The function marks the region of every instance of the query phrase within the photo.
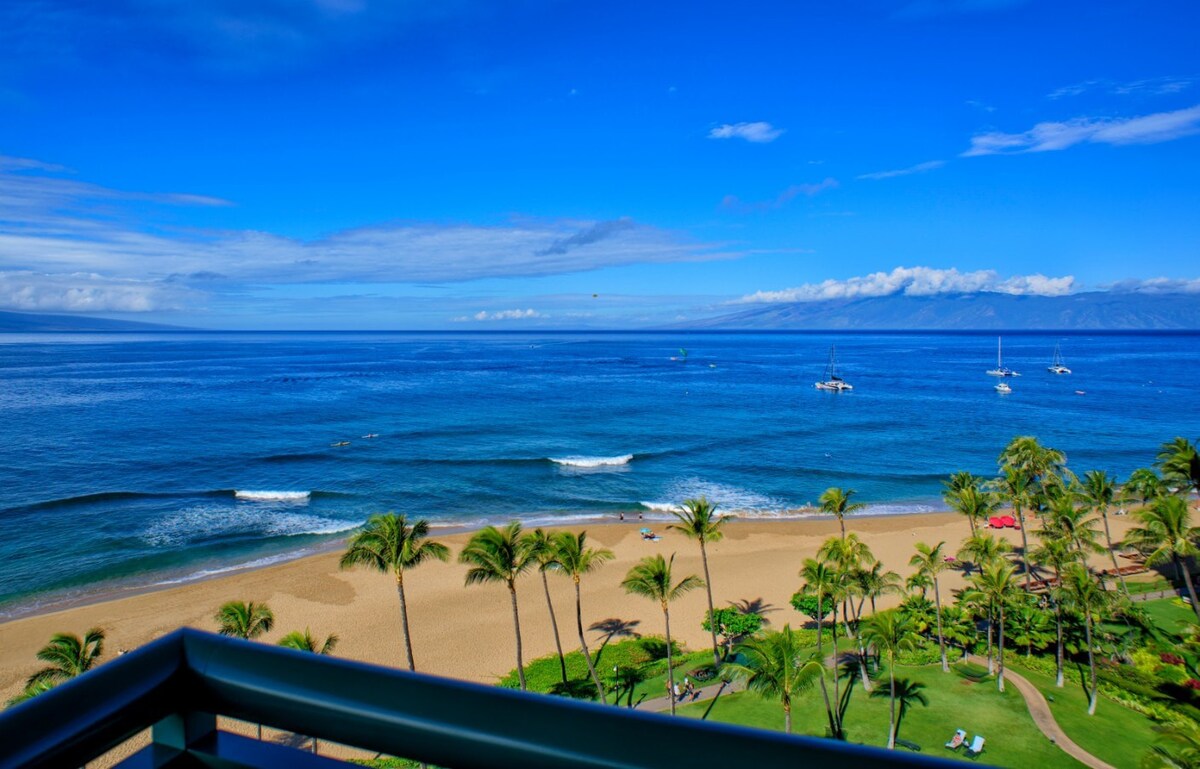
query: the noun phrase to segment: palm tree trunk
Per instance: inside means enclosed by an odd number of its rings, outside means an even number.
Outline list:
[[[676,707],[673,668],[672,650],[670,630],[669,611],[668,604],[664,601],[662,604],[664,615],[666,635],[666,645],[668,669],[668,697],[671,704],[670,710],[673,717],[676,713]]]
[[[894,667],[894,657],[889,663],[890,687],[890,718],[888,744],[888,750],[895,749],[896,719],[895,686]]]
[[[600,703],[606,702],[605,692],[596,672],[587,646],[582,623],[580,582],[577,576],[575,579],[576,609],[577,629],[582,652],[588,668],[589,673],[597,689]],[[619,705],[619,691],[617,697]]]
[[[841,531],[841,539],[844,541],[846,537],[846,531],[844,522],[844,518],[842,514],[837,515]]]
[[[1056,687],[1061,688],[1064,686],[1064,669],[1063,662],[1064,652],[1063,629],[1061,608],[1056,601],[1056,677]]]
[[[1001,693],[1005,691],[1004,684],[1005,663],[1004,656],[1004,608],[1002,603],[999,608],[999,634],[998,661],[999,665],[998,682],[998,689]]]
[[[1027,537],[1025,522],[1020,506],[1014,503],[1014,510],[1016,513],[1021,532],[1022,544],[1022,558],[1024,573],[1025,590],[1028,592],[1031,581],[1031,575]]]
[[[408,665],[410,671],[415,671],[415,665],[410,633],[406,604],[406,599],[403,580],[403,572],[398,571],[396,575],[396,580],[400,609],[402,628]]]
[[[787,734],[791,734],[792,730],[791,705],[789,700],[785,699],[783,704],[785,719],[785,731]]]
[[[994,616],[989,607],[987,629],[988,639],[987,658],[989,676],[995,673],[993,650],[994,628]]]
[[[508,585],[510,593],[512,607],[516,644],[516,649],[517,669],[520,688],[524,692],[527,688],[525,674],[523,667],[522,642],[520,629],[517,596],[514,583],[510,581]]]
[[[837,638],[837,605],[835,600],[831,624],[831,632],[833,651],[834,693],[834,718],[836,726],[834,733],[836,739],[841,739],[841,701],[839,677],[839,660]]]
[[[970,527],[971,537],[974,538],[977,534],[975,519],[975,515],[967,515]]]
[[[566,684],[568,679],[564,653],[563,652],[559,631],[548,585],[548,579],[545,571],[541,571],[541,575],[551,623],[558,656],[560,663],[560,671],[562,683]]]
[[[721,663],[716,636],[716,625],[714,615],[714,609],[710,576],[705,543],[704,538],[699,539],[708,605],[710,630],[712,641],[714,665],[719,667]]]
[[[1121,574],[1111,536],[1106,506],[1102,506],[1101,511],[1108,550],[1112,561],[1115,573],[1121,586],[1122,591],[1128,600],[1130,596],[1123,574]]]
[[[1198,620],[1200,620],[1200,605],[1197,604],[1195,591],[1190,573],[1190,570],[1179,556],[1174,556],[1178,568],[1183,574],[1185,583],[1191,603],[1193,609],[1196,614]]]
[[[938,639],[941,657],[941,663],[943,672],[949,672],[948,662],[943,633],[942,616],[940,602],[939,584],[936,576],[934,576],[935,600]]]
[[[1088,653],[1090,676],[1090,685],[1088,715],[1094,715],[1097,702],[1097,682],[1094,658],[1094,654],[1092,646],[1091,617],[1090,607],[1085,606],[1085,626],[1086,640],[1088,648]]]

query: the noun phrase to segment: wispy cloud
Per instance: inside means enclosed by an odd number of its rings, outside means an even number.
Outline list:
[[[162,281],[143,281],[111,278],[92,273],[82,273],[51,275],[30,271],[0,271],[0,308],[27,312],[94,312],[137,313],[178,309],[198,299],[199,295],[185,287]]]
[[[721,207],[741,213],[779,209],[798,196],[812,197],[826,190],[838,187],[838,182],[833,177],[828,177],[819,182],[791,185],[780,193],[774,198],[769,200],[749,202],[743,201],[736,195],[727,195],[722,199]]]
[[[855,178],[863,180],[879,180],[921,173],[940,168],[945,165],[945,161],[939,160],[934,160],[921,163],[902,169],[884,171],[862,174]]]
[[[772,142],[778,138],[784,133],[784,129],[775,128],[769,122],[742,122],[734,124],[725,124],[712,128],[707,137],[711,139],[727,139],[738,138],[754,143],[767,143]]]
[[[940,269],[925,267],[898,267],[890,272],[880,272],[844,280],[829,280],[776,291],[759,291],[741,298],[740,303],[771,303],[806,302],[886,296],[896,294],[923,296],[992,292],[1019,295],[1058,296],[1070,293],[1074,285],[1074,276],[1049,277],[1040,274],[1012,276],[1002,279],[997,272],[990,270],[960,272],[956,269]]]
[[[1097,143],[1114,145],[1159,143],[1176,139],[1200,132],[1200,105],[1171,112],[1163,112],[1131,118],[1104,118],[1082,117],[1063,122],[1043,122],[1022,133],[987,132],[972,137],[970,149],[962,153],[962,157],[1061,150],[1083,143]]]
[[[1089,92],[1098,91],[1118,95],[1148,95],[1155,96],[1179,93],[1191,87],[1198,79],[1194,76],[1178,77],[1174,75],[1130,81],[1115,81],[1108,79],[1091,79],[1059,88],[1047,94],[1047,98],[1054,100],[1081,95]]]
[[[559,239],[546,248],[535,253],[539,256],[566,255],[572,248],[593,244],[614,236],[624,231],[630,230],[636,226],[630,218],[626,217],[621,219],[598,222],[583,229],[570,236]]]
[[[1105,287],[1109,291],[1121,293],[1162,294],[1185,293],[1200,293],[1200,278],[1192,279],[1183,279],[1160,277],[1147,279],[1128,279],[1116,282]]]
[[[483,322],[506,321],[536,319],[542,319],[550,317],[531,308],[529,309],[515,309],[489,312],[485,311],[480,311],[472,315],[454,317],[453,322]]]

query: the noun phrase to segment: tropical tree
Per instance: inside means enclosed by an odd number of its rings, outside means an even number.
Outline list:
[[[1029,552],[1023,507],[1039,496],[1047,494],[1052,487],[1062,487],[1066,461],[1065,455],[1061,451],[1043,446],[1033,436],[1018,436],[1008,444],[999,457],[1001,476],[998,480],[1000,487],[1011,502],[1022,535],[1022,558],[1026,590],[1031,580]]]
[[[975,642],[978,632],[975,618],[970,611],[959,605],[955,604],[944,607],[942,613],[943,632],[946,642],[957,647],[965,652]]]
[[[985,521],[995,513],[1001,504],[996,495],[982,487],[981,482],[972,475],[973,480],[970,485],[949,488],[943,495],[943,499],[949,508],[967,518],[972,537],[978,533],[977,526],[979,521]]]
[[[581,602],[581,578],[586,574],[592,573],[614,557],[613,551],[602,548],[592,548],[587,545],[586,532],[581,532],[577,535],[567,532],[561,532],[555,536],[552,542],[555,568],[561,573],[571,578],[574,585],[578,637],[582,653],[601,702],[605,702],[605,692],[594,667],[586,641],[583,628]]]
[[[33,674],[27,679],[25,687],[30,697],[43,692],[58,684],[89,671],[103,654],[105,631],[99,628],[91,628],[81,638],[77,635],[69,633],[57,633],[52,636],[50,641],[36,653],[36,657],[47,665]]]
[[[287,634],[278,642],[279,646],[307,653],[322,655],[331,655],[339,640],[337,634],[330,634],[320,643],[312,634],[309,627],[302,631],[293,631]],[[317,737],[311,737],[311,753],[318,754],[318,741]],[[259,736],[261,740],[261,726]]]
[[[909,565],[917,569],[916,573],[929,579],[932,583],[934,591],[937,623],[937,633],[943,672],[949,672],[949,668],[942,627],[942,614],[938,574],[950,567],[943,552],[944,542],[939,542],[936,546],[930,547],[927,543],[919,542],[915,545],[917,552],[910,560]]]
[[[552,536],[541,528],[537,529],[529,535],[532,554],[537,563],[542,582],[557,653],[560,665],[561,682],[567,685],[568,677],[563,650],[555,612],[550,592],[547,572],[556,566],[556,554]]]
[[[1140,763],[1141,769],[1200,769],[1200,732],[1193,726],[1184,726],[1180,724],[1170,724],[1154,727],[1160,735],[1158,740],[1143,757]]]
[[[907,617],[897,610],[892,610],[875,614],[867,620],[864,626],[863,634],[868,640],[888,661],[890,689],[890,719],[887,745],[888,749],[894,749],[897,723],[896,712],[896,691],[895,660],[900,651],[913,649],[917,643],[918,637]]]
[[[670,691],[674,693],[674,678],[669,608],[669,604],[690,591],[705,586],[703,580],[696,575],[687,575],[675,583],[672,571],[675,554],[668,561],[658,554],[653,556],[648,556],[632,567],[621,584],[627,593],[641,596],[659,603],[664,615],[667,658],[668,686]],[[671,697],[671,714],[675,714],[675,699]]]
[[[1090,508],[1086,506],[1076,506],[1074,494],[1062,493],[1048,498],[1045,513],[1045,530],[1056,536],[1063,538],[1084,560],[1088,555],[1102,553],[1105,549],[1098,543],[1099,533],[1095,528],[1095,518],[1089,516]]]
[[[1006,605],[1017,589],[1014,566],[1006,563],[994,562],[984,566],[981,572],[973,578],[971,587],[963,594],[986,608],[988,616],[989,650],[989,673],[992,667],[991,646],[993,629],[998,619],[998,654],[999,670],[997,678],[999,692],[1004,692],[1004,647],[1005,611]]]
[[[861,616],[863,602],[869,601],[872,613],[876,612],[876,599],[884,595],[903,593],[902,580],[899,574],[893,571],[883,571],[885,565],[880,561],[876,560],[868,566],[865,566],[854,571],[851,576],[851,588],[861,597],[855,617]]]
[[[1023,513],[1023,508],[1030,500],[1032,489],[1032,483],[1028,474],[1019,468],[1013,467],[1005,467],[1002,471],[1002,477],[998,479],[1000,486],[1011,504],[1016,517],[1021,534],[1022,548],[1021,557],[1026,590],[1032,580],[1032,572],[1030,567],[1029,552],[1025,519]]]
[[[804,596],[815,598],[815,605],[811,614],[817,623],[817,657],[824,661],[823,644],[823,619],[826,613],[832,612],[833,618],[834,656],[835,660],[834,669],[835,702],[840,702],[839,696],[837,671],[836,608],[841,589],[841,577],[828,563],[811,558],[806,558],[798,575],[804,580],[800,593],[793,599],[793,606],[800,610],[796,598]],[[831,708],[824,673],[819,678],[820,686],[825,703],[832,737],[841,739],[840,713],[837,708]]]
[[[1200,609],[1189,569],[1184,560],[1199,553],[1196,543],[1200,535],[1200,528],[1192,526],[1191,513],[1184,498],[1173,496],[1163,496],[1137,514],[1144,526],[1129,530],[1126,537],[1127,541],[1147,553],[1146,562],[1149,566],[1173,561],[1186,586],[1192,608],[1200,621]]]
[[[1052,567],[1055,575],[1055,584],[1048,590],[1048,596],[1054,610],[1055,616],[1056,673],[1056,686],[1061,688],[1064,684],[1064,628],[1063,603],[1061,591],[1062,575],[1066,568],[1080,558],[1080,554],[1070,546],[1069,542],[1052,530],[1043,530],[1040,534],[1042,542],[1033,552],[1033,557],[1041,563]]]
[[[535,564],[533,540],[521,531],[521,521],[513,521],[501,529],[491,526],[484,527],[474,534],[458,556],[458,560],[470,566],[467,572],[466,585],[502,583],[507,587],[509,597],[512,601],[513,631],[517,639],[517,680],[521,682],[521,691],[525,691],[525,661],[521,654],[521,616],[517,611],[517,579]]]
[[[1049,613],[1037,605],[1037,599],[1030,595],[1028,600],[1019,600],[1013,603],[1008,615],[1009,635],[1014,645],[1025,648],[1027,657],[1032,655],[1035,648],[1039,650],[1049,645],[1055,636],[1051,628],[1052,622]]]
[[[702,629],[709,631],[715,630],[721,637],[721,643],[725,650],[724,655],[726,659],[732,656],[734,645],[743,639],[756,633],[763,628],[764,620],[760,614],[752,612],[746,612],[737,606],[733,605],[717,609],[703,619],[702,623]]]
[[[943,484],[947,493],[951,493],[963,490],[969,488],[981,488],[985,479],[968,471],[957,471],[950,476]]]
[[[792,730],[792,704],[794,699],[807,690],[819,679],[823,679],[824,664],[819,654],[805,655],[798,637],[788,624],[781,629],[751,638],[741,644],[739,650],[742,662],[730,664],[736,677],[744,678],[747,688],[766,698],[780,700],[784,713],[785,731],[790,734]],[[826,711],[832,713],[831,706],[826,696]]]
[[[1151,468],[1140,468],[1133,471],[1129,478],[1121,488],[1121,496],[1124,501],[1146,504],[1159,497],[1169,493],[1167,485],[1161,477]]]
[[[856,636],[851,629],[851,611],[856,590],[854,577],[864,563],[876,560],[867,545],[856,534],[852,533],[841,538],[829,537],[818,551],[818,557],[835,565],[839,587],[838,594],[842,604],[843,621],[848,635],[857,640],[859,670],[865,691],[869,692],[872,687],[866,663],[867,658],[865,645],[860,636]],[[860,619],[856,610],[853,617],[855,624]]]
[[[1108,594],[1083,564],[1073,564],[1065,571],[1063,582],[1064,596],[1071,606],[1083,616],[1090,677],[1088,715],[1094,715],[1097,703],[1098,690],[1093,639],[1093,628],[1096,614],[1109,603]]]
[[[969,561],[981,569],[988,564],[1000,561],[1005,554],[1011,552],[1012,547],[1007,540],[1000,539],[991,534],[985,533],[970,537],[964,541],[957,554],[957,558]]]
[[[430,560],[448,561],[451,552],[445,545],[428,539],[429,526],[427,520],[419,519],[410,525],[403,514],[386,513],[371,516],[363,529],[353,536],[340,561],[340,568],[345,569],[360,565],[394,575],[399,603],[403,637],[409,670],[416,670],[415,666],[407,608],[404,577],[406,572]]]
[[[248,640],[256,638],[271,630],[274,625],[274,615],[265,603],[231,601],[222,605],[214,617],[219,626],[218,634]]]
[[[1108,510],[1115,503],[1117,496],[1117,484],[1115,479],[1102,470],[1092,470],[1085,473],[1082,483],[1080,495],[1088,509],[1100,514],[1103,524],[1106,546],[1111,559],[1114,571],[1118,578],[1123,593],[1128,599],[1129,593],[1124,577],[1120,572],[1108,518]]]
[[[1200,457],[1194,444],[1183,437],[1177,437],[1162,445],[1157,457],[1164,479],[1180,494],[1186,495],[1192,492],[1200,493]]]
[[[865,507],[863,503],[850,503],[855,491],[851,489],[844,489],[837,487],[830,487],[820,495],[818,500],[821,512],[834,515],[838,520],[841,530],[841,537],[845,540],[846,532],[844,520],[845,516]]]
[[[706,545],[718,541],[723,538],[722,526],[730,517],[717,515],[717,507],[702,496],[697,499],[689,499],[684,501],[680,510],[672,512],[679,522],[669,525],[668,529],[679,531],[699,544],[702,560],[708,608],[708,616],[712,616],[714,609],[711,578],[708,563]],[[711,632],[714,662],[718,667],[721,663],[716,636],[715,626]]]

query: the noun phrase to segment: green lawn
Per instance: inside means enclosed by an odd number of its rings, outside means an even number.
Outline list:
[[[1153,721],[1100,695],[1094,717],[1087,715],[1088,697],[1084,686],[1067,681],[1061,689],[1054,686],[1053,678],[1022,668],[1018,662],[1009,664],[1014,670],[1034,684],[1047,698],[1056,721],[1072,740],[1085,750],[1120,769],[1136,769],[1148,745],[1159,737],[1153,730]]]
[[[917,668],[897,666],[897,676],[924,684],[929,706],[914,705],[901,721],[897,739],[918,745],[924,755],[949,758],[964,758],[962,750],[953,753],[943,747],[957,728],[966,729],[971,737],[978,733],[987,737],[987,744],[979,762],[999,766],[1045,769],[1076,769],[1083,766],[1051,744],[1034,724],[1019,693],[1012,686],[1003,694],[996,691],[994,679],[976,685],[953,673],[944,675],[936,665]],[[878,746],[886,746],[889,713],[887,697],[869,697],[856,685],[852,691],[844,721],[848,739],[853,742]],[[712,707],[708,719],[761,728],[783,730],[782,706],[747,692],[721,697]],[[826,717],[819,690],[814,688],[793,705],[793,729],[795,733],[824,736],[826,732]],[[680,714],[699,718],[704,716],[711,703],[697,703],[680,708]],[[886,690],[887,678],[882,678],[882,686]]]
[[[1182,624],[1196,624],[1196,615],[1190,607],[1178,599],[1172,598],[1167,598],[1143,602],[1139,605],[1148,613],[1155,624],[1164,631],[1175,636],[1179,636]]]

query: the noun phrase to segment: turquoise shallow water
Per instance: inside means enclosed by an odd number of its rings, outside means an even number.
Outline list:
[[[1032,434],[1066,452],[1074,469],[1102,468],[1121,475],[1152,461],[1158,444],[1176,435],[1200,436],[1200,336],[1026,334],[1005,336],[1005,363],[1023,373],[1004,397],[992,391],[996,336],[968,334],[181,334],[0,336],[0,428],[5,448],[0,471],[0,612],[12,612],[96,590],[170,582],[277,559],[324,544],[377,510],[406,511],[449,526],[519,518],[538,523],[615,517],[620,510],[653,518],[671,503],[702,493],[740,515],[777,516],[811,502],[829,485],[852,486],[877,514],[936,508],[942,479],[957,468],[991,474],[998,451],[1015,434]],[[854,392],[838,394],[815,391],[832,343]],[[1059,377],[1045,371],[1057,342],[1074,374]]]

